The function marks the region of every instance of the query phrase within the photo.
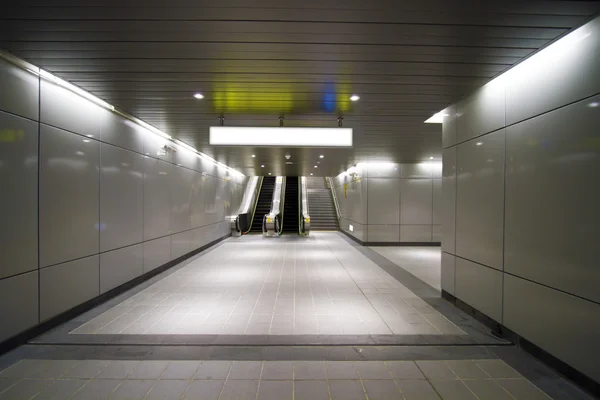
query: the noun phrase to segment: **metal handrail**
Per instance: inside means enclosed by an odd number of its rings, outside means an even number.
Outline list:
[[[330,191],[334,205],[334,206],[338,220],[338,224],[340,223],[342,216],[339,207],[337,196],[335,192],[335,188],[331,177],[325,177],[326,186]]]
[[[259,177],[258,191],[256,193],[256,199],[254,203],[253,209],[252,216],[250,220],[251,222],[249,227],[247,231],[246,232],[242,232],[242,234],[247,234],[252,228],[252,223],[254,220],[255,215],[260,195],[262,189],[262,185],[264,180],[264,177]],[[237,220],[236,223],[237,225]]]
[[[307,191],[307,184],[306,177],[299,177],[299,234],[307,236],[311,235],[310,234],[310,224],[309,205]]]

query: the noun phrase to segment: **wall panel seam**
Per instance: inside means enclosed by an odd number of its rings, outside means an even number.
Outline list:
[[[0,111],[9,115],[15,117],[27,120],[28,121],[35,122],[39,124],[41,122],[38,120],[32,119],[27,117],[16,114],[12,112],[8,111],[4,109],[0,109]]]
[[[502,273],[512,277],[517,278],[530,283],[561,293],[593,304],[600,305],[600,301],[596,301],[588,298],[577,295],[573,293],[562,290],[545,284],[511,273],[507,272]]]

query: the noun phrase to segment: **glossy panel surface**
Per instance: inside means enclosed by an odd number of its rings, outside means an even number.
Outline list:
[[[453,295],[455,294],[455,256],[445,252],[442,252],[441,259],[441,289]]]
[[[171,232],[175,233],[190,229],[190,214],[192,195],[192,188],[194,177],[197,172],[182,167],[172,166],[171,171]]]
[[[344,183],[342,183],[338,186],[336,186],[336,194],[342,216],[357,223],[366,224],[367,220],[367,193],[368,179],[359,179],[361,180],[347,182],[346,192],[344,194]]]
[[[494,269],[481,265],[456,257],[455,266],[455,296],[459,299],[481,312],[499,322],[502,323],[502,287],[503,273]]]
[[[145,168],[144,179],[144,240],[148,240],[168,235],[170,231],[171,203],[170,182],[171,164],[152,158],[144,158],[144,164]]]
[[[421,225],[432,224],[432,212],[433,188],[431,179],[402,179],[400,182],[400,223],[403,225]]]
[[[374,162],[367,164],[367,176],[369,179],[378,177],[383,178],[401,178],[401,165],[396,163],[383,162],[381,163]]]
[[[82,136],[41,124],[40,128],[41,142],[40,155],[40,202],[39,207],[40,223],[40,267],[64,262],[98,253],[99,249],[99,234],[98,230],[99,216],[99,155],[100,143]]]
[[[190,251],[190,245],[191,231],[184,232],[171,235],[171,258],[172,260],[180,257],[184,255]]]
[[[105,127],[111,112],[97,105],[62,87],[41,79],[40,106],[40,122],[72,132],[91,137],[99,140],[101,133]]]
[[[508,328],[517,332],[522,336],[593,379],[600,382],[600,369],[598,369],[598,359],[600,359],[600,347],[594,344],[600,334],[600,305],[506,274],[505,279],[504,302],[504,323]]]
[[[600,107],[589,107],[595,103],[600,104],[600,96],[568,106],[507,128],[506,226],[505,271],[600,303],[600,290],[598,292],[600,248],[597,243],[600,233],[600,148],[594,145],[600,137],[598,130],[600,123]]]
[[[41,269],[40,272],[40,320],[43,321],[55,316],[99,295],[99,256],[95,255],[81,259]]]
[[[504,168],[505,132],[501,130],[462,144],[457,147],[457,189],[456,222],[456,255],[502,270],[503,229],[504,207]]]
[[[432,242],[432,225],[400,225],[400,242]]]
[[[455,234],[456,212],[456,147],[443,150],[443,165],[442,194],[443,200],[441,216],[442,246],[442,250],[455,254]]]
[[[34,271],[5,279],[0,280],[0,314],[2,317],[2,323],[0,323],[0,342],[1,342],[37,324],[38,322],[38,272]]]
[[[506,74],[506,102],[507,124],[514,123],[596,94],[600,92],[600,74],[597,69],[600,62],[600,19],[597,18],[518,65]]]
[[[457,109],[456,105],[452,105],[442,111],[445,115],[443,116],[442,133],[442,144],[444,149],[449,147],[455,145],[457,141]]]
[[[100,293],[104,293],[142,274],[143,254],[143,245],[140,244],[100,254]]]
[[[368,238],[367,242],[400,242],[400,225],[377,225],[369,224],[367,230]]]
[[[143,140],[145,135],[152,135],[149,131],[137,124],[114,113],[109,113],[107,116],[105,125],[101,131],[100,138],[103,142],[109,143],[122,148],[134,151],[138,153],[144,153]]]
[[[443,198],[442,195],[442,179],[433,179],[432,184],[433,182],[433,203],[432,210],[433,214],[432,219],[434,225],[440,225],[442,222]]]
[[[383,225],[398,225],[400,222],[400,179],[378,178],[369,178],[368,181],[368,224]]]
[[[442,226],[440,225],[433,225],[432,228],[432,241],[435,242],[441,243],[442,239]]]
[[[140,155],[111,145],[101,144],[100,197],[100,251],[102,252],[142,242],[143,238],[143,176],[144,158]]]
[[[169,236],[149,241],[143,243],[143,273],[148,272],[170,261],[171,247],[171,240]]]
[[[462,101],[457,104],[457,144],[478,136],[503,128],[505,125],[505,79],[497,79],[487,84]]]
[[[426,162],[421,163],[413,164],[401,164],[401,176],[403,179],[422,178],[432,178],[433,172],[434,167],[432,163]]]
[[[344,231],[361,241],[366,242],[367,240],[367,226],[350,220],[346,218],[342,218],[340,221],[340,229]],[[352,225],[353,229],[351,232],[350,225]]]
[[[39,116],[39,78],[33,74],[21,69],[0,58],[0,91],[3,95],[0,96],[0,110],[4,111],[34,120],[38,120]]]
[[[0,111],[0,181],[4,189],[0,197],[0,254],[0,278],[9,276],[37,269],[37,228],[38,180],[38,123]]]
[[[153,133],[149,132],[149,134],[143,136],[143,150],[144,154],[154,158],[160,159],[166,161],[173,162],[173,151],[164,148],[165,145],[173,146],[167,140]]]

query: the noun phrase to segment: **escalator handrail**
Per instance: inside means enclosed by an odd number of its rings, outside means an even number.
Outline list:
[[[252,219],[251,217],[249,227],[246,232],[242,232],[242,235],[246,234],[251,231],[254,219],[260,196],[264,179],[264,177],[259,177],[259,182],[258,189],[255,202],[254,205],[252,215]],[[237,225],[237,220],[236,223]]]

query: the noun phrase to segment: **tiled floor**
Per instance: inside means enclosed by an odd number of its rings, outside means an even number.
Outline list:
[[[437,290],[441,290],[441,251],[440,247],[411,247],[381,246],[374,246],[369,248],[378,253],[412,274]]]
[[[73,330],[74,334],[167,334],[286,335],[465,335],[465,332],[395,279],[336,233],[313,233],[310,238],[277,238],[265,239],[260,236],[233,238],[189,264]]]
[[[73,360],[45,360],[25,359],[0,372],[0,399],[207,399],[274,399],[278,400],[361,399],[402,399],[411,400],[440,399],[457,400],[480,399],[484,400],[511,399],[541,400],[551,398],[500,359],[430,361],[250,361],[191,361]]]

